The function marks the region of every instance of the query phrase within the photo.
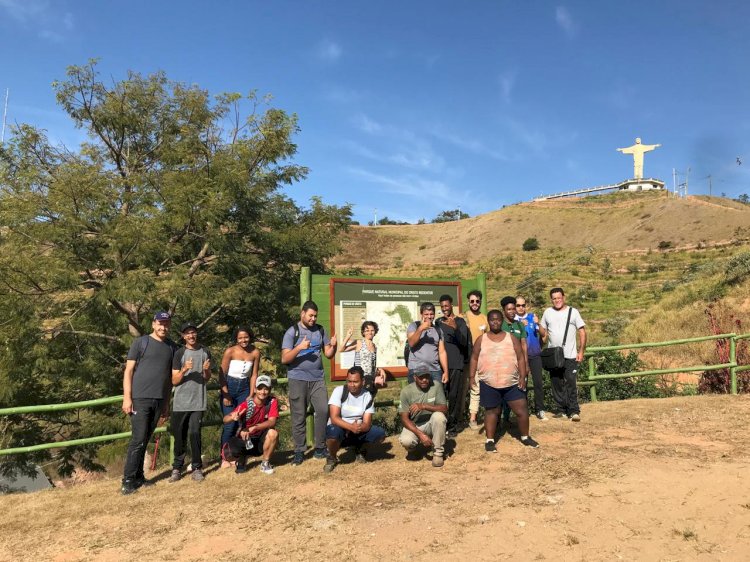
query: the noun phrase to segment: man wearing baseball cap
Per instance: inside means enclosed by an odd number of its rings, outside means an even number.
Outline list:
[[[180,332],[185,343],[174,355],[172,366],[173,401],[170,425],[174,440],[174,458],[170,483],[180,480],[185,459],[186,441],[190,440],[192,476],[193,481],[202,481],[204,477],[202,470],[202,457],[201,426],[202,418],[207,406],[206,384],[211,377],[211,355],[209,350],[198,343],[198,332],[195,323],[188,322],[182,325]]]
[[[171,326],[171,314],[161,310],[154,315],[152,323],[152,333],[135,339],[127,355],[123,381],[123,396],[122,411],[130,417],[132,435],[127,453],[121,491],[125,495],[130,494],[147,483],[143,472],[143,466],[147,445],[160,420],[165,421],[168,414],[171,385],[172,363],[176,345],[167,337]]]
[[[241,421],[241,428],[237,435],[233,437],[227,442],[222,451],[222,458],[229,461],[237,460],[236,473],[243,473],[247,471],[246,465],[248,456],[261,456],[260,471],[268,475],[273,474],[274,469],[270,462],[270,457],[273,453],[278,443],[278,433],[275,427],[279,412],[277,399],[271,395],[272,381],[268,375],[258,375],[255,383],[256,391],[254,396],[249,397],[223,418],[224,423]]]

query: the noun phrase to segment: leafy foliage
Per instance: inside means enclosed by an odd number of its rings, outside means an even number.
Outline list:
[[[523,242],[522,247],[522,251],[534,251],[539,249],[540,245],[536,237],[531,237],[533,238],[528,238]]]
[[[309,170],[291,161],[297,150],[292,138],[298,129],[296,116],[269,106],[270,100],[224,93],[212,100],[202,88],[171,82],[161,73],[145,76],[131,72],[127,79],[107,86],[99,77],[94,62],[68,68],[66,79],[53,84],[59,104],[90,139],[76,150],[52,144],[41,130],[26,124],[15,127],[11,141],[0,152],[0,309],[5,320],[0,327],[0,406],[57,403],[121,394],[123,358],[133,337],[149,332],[154,309],[169,309],[178,319],[198,322],[204,342],[221,348],[227,341],[227,330],[238,323],[250,323],[263,337],[279,340],[298,294],[297,271],[302,264],[324,272],[326,259],[337,251],[337,235],[351,223],[351,208],[331,206],[314,197],[308,210],[299,207],[279,189],[304,179]],[[62,414],[15,417],[0,428],[0,448],[115,431],[125,423],[112,407],[76,415]],[[61,472],[71,472],[74,462],[90,462],[95,447],[66,450]],[[253,108],[246,118],[239,117],[246,103]],[[42,453],[24,458],[37,461],[47,457]]]
[[[465,219],[470,217],[470,215],[457,209],[443,211],[436,216],[431,222],[434,223],[439,223],[450,222],[458,220]]]
[[[597,399],[602,400],[620,400],[634,398],[660,397],[664,394],[658,387],[652,377],[647,376],[604,380],[597,381]],[[635,351],[631,351],[626,354],[615,351],[606,351],[608,352],[597,353],[594,360],[597,374],[610,374],[634,372],[642,368],[643,364],[638,355]],[[579,371],[579,380],[588,380],[588,362],[584,360]]]

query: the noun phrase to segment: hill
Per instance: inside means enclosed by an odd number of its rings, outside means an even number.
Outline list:
[[[370,227],[353,227],[341,254],[332,261],[333,265],[369,268],[396,263],[409,264],[424,264],[486,260],[501,253],[519,250],[527,238],[536,237],[542,248],[574,249],[590,246],[604,252],[643,251],[658,248],[664,241],[675,247],[687,248],[727,243],[733,239],[750,237],[750,206],[717,197],[674,198],[665,192],[646,193],[620,193],[584,198],[522,203],[461,221],[435,224]]]
[[[353,463],[350,452],[332,474],[323,474],[322,463],[309,460],[299,467],[289,466],[289,455],[278,455],[276,473],[269,477],[260,473],[253,462],[247,475],[208,468],[206,481],[168,483],[169,467],[161,467],[156,485],[123,498],[117,477],[74,487],[0,497],[0,560],[224,560],[276,558],[283,560],[328,560],[333,557],[356,560],[516,559],[525,560],[740,560],[750,552],[750,482],[746,476],[750,455],[742,440],[750,410],[750,397],[704,396],[682,398],[624,401],[583,405],[581,424],[557,420],[533,424],[532,431],[542,447],[531,451],[506,432],[498,442],[499,454],[484,453],[484,435],[460,433],[442,470],[431,469],[427,460],[407,461],[397,439],[390,437],[375,462],[365,465]]]

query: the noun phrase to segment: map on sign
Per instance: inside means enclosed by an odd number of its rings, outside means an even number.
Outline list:
[[[374,339],[377,350],[377,367],[387,369],[393,375],[405,375],[404,349],[408,325],[419,318],[419,307],[422,302],[433,302],[439,315],[439,297],[448,293],[454,300],[454,305],[460,302],[459,282],[380,282],[369,280],[343,280],[332,280],[333,298],[333,317],[335,325],[335,333],[340,334],[342,339],[350,328],[352,332],[352,342],[361,339],[361,324],[367,320],[377,322],[378,332]],[[346,370],[354,364],[354,351],[339,353],[335,356],[333,378],[340,379],[345,378]],[[457,306],[453,308],[458,313]]]

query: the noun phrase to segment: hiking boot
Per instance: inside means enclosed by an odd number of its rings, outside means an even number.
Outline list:
[[[316,448],[314,452],[313,458],[319,460],[323,460],[328,459],[328,453],[326,448]]]
[[[441,455],[434,454],[432,460],[432,466],[436,468],[439,468],[444,466],[444,457]]]
[[[487,440],[485,443],[485,451],[488,453],[497,453],[497,449],[494,440]]]
[[[522,437],[521,439],[521,443],[525,446],[534,448],[538,448],[539,444],[533,439],[532,438],[527,436],[528,437]]]
[[[260,465],[260,471],[265,474],[270,475],[274,473],[274,469],[272,465],[271,465],[269,461],[262,461]]]
[[[324,473],[331,473],[335,468],[337,464],[337,463],[336,459],[330,457],[326,459],[326,463],[323,468]]]
[[[421,460],[422,456],[423,456],[421,452],[415,448],[413,449],[407,450],[406,459],[408,461],[414,461]]]
[[[204,481],[205,477],[201,469],[197,468],[192,471],[191,477],[193,481],[199,482]]]
[[[580,422],[581,420],[580,415],[576,413],[570,416],[571,421],[576,422]]]
[[[546,412],[542,410],[541,410],[536,413],[537,420],[538,419],[541,421],[546,421],[549,419],[546,415]]]
[[[304,461],[304,453],[300,451],[296,451],[294,455],[292,462],[291,461],[292,466],[297,466],[301,465]]]
[[[133,481],[122,481],[121,491],[122,495],[129,495],[137,491],[138,488]]]
[[[182,477],[180,469],[174,469],[171,471],[171,475],[168,481],[171,482],[175,482],[179,481]]]

